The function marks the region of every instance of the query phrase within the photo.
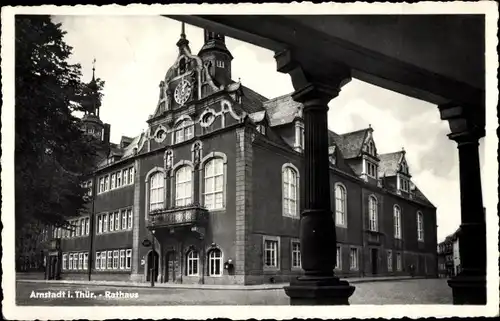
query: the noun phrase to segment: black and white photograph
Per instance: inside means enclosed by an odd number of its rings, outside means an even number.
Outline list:
[[[3,315],[8,319],[202,319],[220,317],[239,319],[495,316],[499,315],[497,108],[498,101],[497,4],[489,1],[454,3],[296,3],[292,4],[75,6],[2,7],[2,225]]]

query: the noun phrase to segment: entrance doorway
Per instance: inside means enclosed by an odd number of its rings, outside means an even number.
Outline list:
[[[166,253],[166,255],[164,273],[165,273],[164,278],[165,282],[169,282],[171,283],[175,282],[176,278],[176,272],[178,269],[178,262],[177,253],[174,251],[170,251]]]
[[[371,271],[373,275],[378,274],[378,249],[372,248],[371,251]]]
[[[152,252],[151,250],[148,254],[147,263],[147,281],[151,281],[151,276],[153,275],[155,281],[157,280],[158,272],[159,260],[159,256],[157,252]]]
[[[59,256],[56,252],[56,254],[49,254],[47,257],[45,269],[45,278],[48,280],[56,280],[60,279],[60,272],[61,270]]]

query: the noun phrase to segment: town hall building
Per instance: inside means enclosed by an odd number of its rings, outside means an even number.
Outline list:
[[[299,234],[300,214],[303,209],[303,174],[304,126],[301,106],[288,95],[268,99],[231,78],[232,55],[226,47],[224,35],[204,30],[204,44],[197,54],[192,53],[184,31],[177,43],[178,57],[161,81],[158,104],[151,107],[154,112],[147,121],[149,129],[135,137],[124,137],[116,144],[109,142],[110,126],[101,122],[97,107],[83,117],[84,131],[100,138],[109,148],[92,177],[87,181],[89,204],[87,212],[72,218],[72,229],[56,228],[45,233],[46,240],[56,239],[57,245],[45,261],[58,279],[85,279],[90,268],[93,280],[127,280],[147,282],[153,278],[157,282],[220,284],[250,284],[285,282],[302,273]],[[342,277],[405,275],[437,276],[437,238],[436,209],[412,181],[404,149],[383,155],[377,151],[375,130],[370,127],[343,134],[330,131],[329,144],[330,176],[332,214],[335,218],[337,241],[336,274]]]

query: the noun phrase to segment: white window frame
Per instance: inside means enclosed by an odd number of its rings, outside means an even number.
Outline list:
[[[417,238],[419,242],[424,242],[424,221],[423,214],[421,211],[417,211]]]
[[[105,251],[101,251],[101,264],[100,269],[102,270],[106,270],[107,264],[106,266],[107,262],[107,254],[106,256],[107,252]]]
[[[174,142],[175,144],[183,142],[188,140],[194,137],[194,123],[191,119],[185,118],[184,118],[177,123],[174,130]]]
[[[85,219],[85,235],[87,235],[87,237],[90,233],[90,218],[88,217],[86,218]]]
[[[114,222],[115,227],[115,231],[117,231],[121,230],[121,225],[120,227],[121,220],[120,211],[116,211],[115,214],[115,224]]]
[[[116,188],[116,174],[114,173],[112,173],[110,177],[110,190],[112,190]]]
[[[344,184],[339,183],[335,183],[335,216],[336,226],[347,227],[347,189]]]
[[[287,217],[296,218],[300,218],[299,209],[299,199],[300,193],[299,178],[300,178],[298,169],[291,163],[287,163],[282,166],[282,210],[283,216]]]
[[[134,183],[134,179],[135,169],[133,166],[128,169],[128,176],[129,174],[128,182],[129,184],[133,184]]]
[[[113,270],[117,270],[119,267],[119,250],[114,250],[113,253]]]
[[[104,213],[103,216],[103,233],[107,233],[108,231],[108,213]]]
[[[193,180],[192,169],[190,165],[185,165],[178,168],[175,172],[175,206],[179,207],[180,206],[184,206],[188,205],[192,203],[192,194]]]
[[[122,185],[122,172],[121,170],[116,172],[116,188],[120,188]]]
[[[199,252],[195,250],[191,250],[187,253],[186,258],[186,269],[187,267],[186,274],[188,276],[198,276],[199,274]]]
[[[83,268],[84,270],[88,270],[88,252],[84,252],[83,255]]]
[[[111,270],[113,266],[113,259],[112,254],[113,256],[113,251],[109,250],[107,251],[106,262],[106,268],[107,270]]]
[[[378,166],[374,163],[367,160],[363,160],[366,162],[366,175],[372,178],[377,179],[378,177]]]
[[[65,252],[62,256],[62,270],[66,270],[67,268],[67,261],[68,257],[67,259],[68,256]]]
[[[264,270],[279,270],[281,266],[280,262],[281,257],[280,255],[281,245],[279,236],[263,236],[263,259],[262,261]],[[267,253],[270,252],[271,258],[271,264],[273,260],[275,264],[266,265]],[[267,247],[272,244],[276,246]]]
[[[95,259],[95,268],[96,270],[100,270],[101,266],[101,254],[100,252],[96,252]]]
[[[128,209],[127,212],[127,225],[128,229],[132,229],[133,225],[133,211],[132,209]]]
[[[157,210],[164,209],[165,193],[165,175],[162,171],[158,171],[154,173],[149,177],[149,211],[151,212]]]
[[[124,230],[128,228],[128,224],[127,220],[128,214],[127,209],[122,209],[120,212],[121,222],[121,226],[122,230]]]
[[[128,271],[129,270],[131,269],[132,259],[132,249],[127,249],[126,252],[126,256],[125,267]]]
[[[401,207],[400,209],[399,205],[394,205],[393,210],[394,230],[394,238],[397,239],[402,239],[401,219]]]
[[[103,233],[103,215],[99,214],[98,216],[97,223],[97,234],[99,234]]]
[[[397,271],[402,271],[403,262],[402,261],[402,255],[399,251],[397,254],[396,252],[396,267]]]
[[[294,269],[300,269],[302,268],[301,261],[301,254],[300,241],[295,239],[292,239],[290,249],[291,247],[291,268]],[[295,263],[299,262],[298,263],[298,264]]]
[[[350,250],[350,270],[356,271],[359,270],[359,252],[358,248],[354,247],[351,247]]]
[[[123,250],[120,250],[120,264],[119,268],[120,270],[124,270],[125,268],[126,257],[125,254],[125,250],[121,249]]]
[[[225,169],[225,159],[221,157],[214,157],[204,163],[204,185],[203,194],[204,206],[209,210],[220,210],[225,208],[225,182],[226,184],[225,177],[226,176]],[[216,183],[219,178],[221,181],[221,186],[217,190],[217,185]],[[219,196],[222,199],[219,205],[216,201]],[[208,200],[210,196],[213,202],[209,203]],[[208,172],[212,166],[212,173]],[[211,190],[207,191],[208,186],[210,186]]]
[[[109,212],[108,223],[108,230],[109,232],[113,232],[115,230],[114,227],[115,218],[115,214],[116,213],[112,212],[110,214]]]
[[[105,192],[109,190],[109,175],[106,175],[104,178],[104,190]]]
[[[207,268],[209,277],[219,277],[223,275],[224,266],[223,265],[223,253],[221,249],[217,248],[213,248],[207,253],[208,261],[208,266]],[[219,274],[215,273],[216,269],[215,266],[219,264]],[[215,253],[220,253],[220,256],[216,256]]]
[[[68,258],[68,269],[71,270],[73,269],[73,254],[71,253],[69,253]]]
[[[104,192],[105,191],[104,188],[104,177],[100,177],[99,180],[99,188],[98,193],[100,194]]]
[[[370,195],[368,199],[369,207],[368,205],[369,217],[369,230],[372,231],[377,232],[378,230],[378,202],[377,198],[373,195]]]

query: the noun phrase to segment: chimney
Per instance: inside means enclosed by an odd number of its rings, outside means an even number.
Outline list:
[[[106,124],[108,123],[104,124],[104,132],[103,141],[108,144],[110,143],[110,124]]]

